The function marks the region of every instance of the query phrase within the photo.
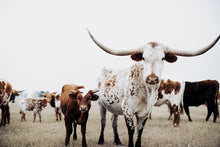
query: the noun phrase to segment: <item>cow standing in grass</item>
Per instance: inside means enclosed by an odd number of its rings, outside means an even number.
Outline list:
[[[80,89],[84,88],[83,86],[71,85],[64,85],[62,89],[62,92],[60,97],[62,113],[64,114],[65,118],[66,136],[65,141],[65,145],[68,145],[69,143],[70,137],[72,133],[72,125],[74,125],[74,132],[73,139],[77,139],[76,128],[77,128],[77,124],[81,125],[82,141],[82,146],[85,147],[87,146],[86,137],[86,126],[89,115],[89,111],[91,106],[91,101],[95,101],[98,99],[98,95],[94,94],[98,91],[90,90],[83,96],[83,92],[80,91]]]
[[[21,99],[19,102],[20,109],[21,119],[22,123],[24,121],[26,121],[25,115],[26,111],[33,111],[34,113],[34,117],[33,122],[35,122],[36,117],[37,113],[39,116],[39,120],[41,123],[41,113],[42,109],[46,107],[47,105],[47,99],[45,98],[28,98],[24,99]]]
[[[46,93],[42,95],[45,97],[46,97],[48,102],[50,103],[51,107],[53,107],[55,111],[55,113],[56,121],[60,120],[60,122],[62,117],[61,116],[61,111],[60,98],[60,94],[57,94],[57,92],[52,92],[54,93]]]
[[[180,119],[180,113],[181,107],[180,107],[183,102],[183,95],[185,87],[185,81],[180,79],[181,78],[166,78],[168,79],[163,78],[161,81],[160,86],[158,92],[158,99],[154,106],[160,106],[164,104],[167,104],[170,111],[170,114],[168,120],[171,120],[172,118],[172,114],[174,114],[173,125],[175,127],[177,127],[179,125]]]
[[[114,135],[114,143],[120,146],[121,142],[117,130],[117,121],[118,115],[124,115],[125,121],[127,126],[129,138],[128,145],[130,147],[134,147],[133,138],[135,128],[133,120],[133,116],[136,116],[137,120],[137,130],[138,134],[137,139],[135,146],[141,146],[141,137],[143,130],[145,124],[148,117],[152,110],[153,106],[157,100],[158,94],[158,89],[160,85],[162,70],[163,72],[164,61],[173,62],[177,61],[177,56],[196,56],[204,53],[213,47],[220,37],[219,35],[216,40],[206,47],[202,49],[193,51],[180,51],[172,49],[162,44],[155,42],[151,42],[141,47],[128,50],[117,50],[107,47],[94,38],[90,32],[89,33],[90,36],[97,46],[98,46],[106,52],[113,55],[121,56],[125,56],[130,55],[133,60],[138,62],[125,69],[122,70],[106,68],[103,69],[99,78],[99,83],[98,83],[100,92],[99,95],[100,96],[99,100],[101,119],[101,131],[98,143],[103,145],[104,141],[104,131],[106,120],[106,109],[112,113],[112,124]]]
[[[0,126],[4,126],[6,123],[10,124],[10,116],[9,103],[10,101],[14,102],[15,101],[15,97],[20,95],[18,93],[22,91],[13,90],[11,84],[6,80],[4,80],[0,79],[0,107],[2,111],[2,117]]]
[[[216,119],[219,114],[218,106],[218,102],[219,87],[219,83],[215,80],[203,80],[205,81],[193,82],[188,82],[188,80],[185,84],[185,89],[183,99],[183,103],[184,109],[188,117],[188,120],[191,121],[193,121],[192,120],[189,113],[189,106],[199,106],[203,104],[207,106],[208,113],[206,119],[206,121],[208,121],[212,113],[214,114],[213,122],[216,122]]]

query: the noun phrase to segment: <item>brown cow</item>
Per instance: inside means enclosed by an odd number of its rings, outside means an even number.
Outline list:
[[[0,126],[3,125],[3,127],[6,123],[10,124],[10,116],[9,105],[9,101],[13,101],[15,100],[15,96],[19,96],[19,91],[13,90],[11,84],[6,80],[1,80],[0,78],[0,107],[2,110],[2,117]]]
[[[56,121],[58,121],[58,117],[61,122],[61,111],[60,98],[60,94],[55,94],[58,92],[54,92],[52,93],[46,93],[42,95],[45,97],[46,97],[48,102],[50,103],[51,107],[53,107],[55,110]]]
[[[84,97],[83,94],[80,90],[81,88],[85,88],[83,86],[71,85],[64,85],[62,89],[62,92],[60,97],[62,113],[65,115],[65,122],[66,132],[65,145],[68,145],[69,143],[70,137],[72,133],[72,124],[74,124],[74,132],[73,139],[77,139],[76,128],[78,123],[80,126],[81,124],[82,142],[82,146],[85,147],[87,146],[85,134],[86,132],[86,125],[91,105],[91,101],[95,101],[98,99],[98,95],[94,94],[98,91],[90,90]]]

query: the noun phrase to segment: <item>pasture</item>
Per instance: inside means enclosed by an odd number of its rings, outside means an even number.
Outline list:
[[[167,106],[164,105],[160,107],[154,107],[152,114],[152,120],[148,120],[145,126],[142,137],[142,146],[147,147],[175,147],[173,146],[182,147],[220,147],[220,118],[217,118],[217,122],[213,124],[213,114],[210,118],[208,122],[204,122],[207,114],[207,110],[205,106],[195,107],[190,107],[191,117],[194,122],[188,122],[188,119],[185,113],[181,115],[181,119],[179,127],[174,128],[172,125],[172,121],[167,120],[169,114],[168,111]],[[65,126],[63,118],[61,122],[56,122],[54,109],[49,105],[42,111],[42,121],[43,122],[39,123],[38,115],[34,124],[33,121],[33,112],[27,112],[26,115],[27,122],[21,122],[21,119],[18,101],[20,100],[17,98],[15,103],[10,103],[11,123],[12,124],[0,127],[0,146],[3,147],[39,147],[60,147],[64,146],[65,132]],[[100,122],[99,107],[97,102],[92,102],[92,107],[90,111],[89,119],[87,125],[87,132],[86,134],[87,140],[88,147],[101,146],[97,144],[99,136],[100,130]],[[105,143],[102,147],[110,147],[115,146],[113,143],[113,131],[111,125],[111,114],[107,112],[107,122],[105,130]],[[120,115],[118,122],[118,130],[120,138],[124,146],[126,146],[128,141],[127,129],[124,120],[124,118]],[[70,146],[74,146],[81,147],[81,135],[80,126],[78,126],[77,130],[78,140],[72,140],[73,136],[71,134]],[[136,141],[136,131],[135,133],[134,141]]]

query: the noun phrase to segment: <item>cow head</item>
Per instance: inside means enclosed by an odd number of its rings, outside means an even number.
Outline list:
[[[15,101],[15,97],[20,95],[18,94],[24,91],[22,90],[23,91],[12,90],[11,97],[10,98],[10,102],[11,100],[13,104]]]
[[[85,96],[83,96],[83,94],[81,91],[77,90],[71,90],[69,96],[72,100],[76,101],[78,106],[78,110],[81,114],[80,118],[78,123],[82,123],[86,121],[87,119],[86,115],[88,115],[88,113],[91,107],[91,101],[95,101],[100,97],[95,93],[99,91],[97,90],[89,90]]]
[[[196,56],[204,53],[213,47],[219,39],[220,35],[210,44],[206,47],[198,50],[192,51],[183,51],[172,49],[164,45],[155,42],[151,42],[141,47],[127,50],[117,50],[107,47],[94,38],[92,34],[88,31],[89,34],[91,38],[95,43],[97,45],[103,50],[108,53],[114,55],[120,56],[124,56],[131,55],[131,58],[136,61],[140,61],[143,62],[143,78],[145,85],[154,85],[159,84],[160,80],[161,80],[161,76],[164,64],[164,60],[171,63],[176,61],[177,60],[177,56]]]
[[[46,93],[42,95],[42,96],[47,98],[47,102],[50,103],[51,106],[54,107],[55,107],[55,99],[56,95],[54,95],[58,92],[54,92],[50,93]]]
[[[46,107],[47,105],[47,99],[45,97],[44,99],[40,99],[40,103],[42,107]]]

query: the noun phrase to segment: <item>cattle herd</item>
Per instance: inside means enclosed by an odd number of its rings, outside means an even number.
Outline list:
[[[180,114],[184,109],[189,121],[192,121],[189,111],[189,106],[199,106],[203,104],[207,106],[208,113],[205,120],[208,121],[212,113],[214,114],[213,122],[216,122],[216,120],[219,115],[218,105],[219,97],[219,83],[215,80],[208,80],[194,82],[186,81],[180,78],[174,78],[174,76],[169,78],[165,77],[161,77],[165,60],[166,61],[172,63],[176,61],[178,56],[186,56],[184,57],[201,55],[213,47],[218,42],[220,35],[211,43],[207,47],[193,51],[185,51],[175,50],[156,42],[151,42],[138,48],[126,50],[118,50],[107,47],[101,43],[88,31],[89,35],[96,45],[106,52],[113,55],[120,56],[126,56],[130,55],[132,60],[137,61],[125,69],[121,69],[106,67],[103,68],[98,79],[97,89],[93,89],[86,92],[83,92],[84,86],[74,85],[64,85],[60,93],[55,92],[42,94],[43,98],[27,98],[19,100],[21,118],[21,122],[26,121],[25,114],[26,111],[34,111],[34,123],[38,113],[39,117],[39,121],[41,122],[41,111],[46,107],[48,102],[54,109],[57,122],[62,120],[61,112],[63,113],[66,130],[65,145],[69,144],[70,137],[73,131],[73,139],[77,139],[76,128],[77,130],[77,125],[81,125],[82,141],[82,146],[87,147],[86,134],[86,126],[89,115],[89,111],[91,107],[91,101],[98,101],[100,107],[101,127],[100,136],[98,140],[98,144],[104,144],[104,133],[106,122],[106,112],[108,111],[112,113],[112,125],[114,136],[114,142],[117,146],[122,144],[119,137],[117,126],[118,115],[123,115],[127,127],[128,135],[128,146],[141,146],[141,137],[146,122],[148,118],[151,118],[153,106],[159,106],[166,104],[168,107],[170,114],[168,119],[172,119],[172,114],[174,114],[173,121],[173,126],[176,127],[180,124]],[[0,80],[0,107],[2,111],[1,126],[5,126],[6,124],[10,124],[10,115],[9,102],[15,100],[15,96],[19,96],[20,91],[12,89],[12,85],[6,80]],[[137,139],[134,145],[133,139],[135,128],[133,117],[135,116],[137,120]]]

